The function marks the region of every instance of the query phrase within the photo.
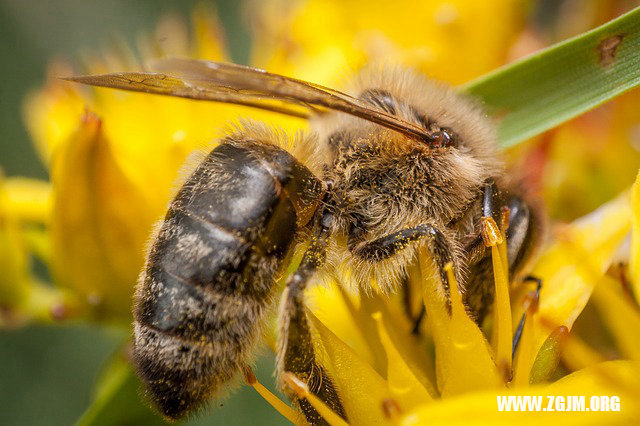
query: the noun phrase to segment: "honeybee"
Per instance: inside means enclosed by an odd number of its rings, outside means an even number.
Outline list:
[[[494,128],[476,101],[407,69],[367,69],[357,77],[353,96],[318,85],[239,65],[187,59],[165,59],[154,63],[155,72],[132,72],[70,78],[79,83],[150,93],[244,105],[310,120],[312,130],[301,137],[290,151],[286,136],[262,123],[248,122],[223,138],[194,171],[172,201],[151,247],[135,293],[134,322],[134,364],[152,399],[165,416],[175,420],[201,407],[249,364],[266,315],[276,299],[276,277],[286,269],[295,246],[305,243],[307,248],[296,271],[287,278],[279,309],[278,373],[291,372],[308,382],[311,390],[340,415],[347,418],[331,378],[315,359],[302,293],[313,276],[324,271],[347,271],[361,292],[397,292],[418,249],[426,246],[440,274],[444,304],[450,295],[445,265],[451,262],[470,314],[480,322],[493,302],[492,266],[481,223],[508,210],[511,222],[506,233],[510,273],[520,276],[537,245],[540,222],[536,213],[508,181],[498,151]],[[324,422],[307,402],[291,395],[311,424]]]

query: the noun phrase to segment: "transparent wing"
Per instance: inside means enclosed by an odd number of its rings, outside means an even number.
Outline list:
[[[288,115],[304,118],[331,110],[343,112],[375,123],[399,132],[414,139],[430,141],[434,138],[423,128],[380,110],[374,108],[360,100],[335,90],[311,83],[267,72],[259,69],[233,64],[191,59],[174,58],[158,60],[152,63],[151,67],[155,72],[131,72],[72,77],[67,80],[91,85],[172,96],[237,104],[273,111]]]
[[[162,95],[220,102],[247,106],[276,112],[305,119],[309,118],[309,109],[291,104],[278,99],[241,92],[227,87],[219,86],[202,87],[187,82],[183,79],[160,73],[150,72],[121,72],[106,74],[71,77],[63,79],[89,85]]]

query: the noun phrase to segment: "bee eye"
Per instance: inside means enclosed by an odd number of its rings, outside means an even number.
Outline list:
[[[433,141],[432,143],[433,147],[437,148],[454,146],[456,144],[455,139],[453,134],[450,130],[446,129],[441,129],[433,134]]]

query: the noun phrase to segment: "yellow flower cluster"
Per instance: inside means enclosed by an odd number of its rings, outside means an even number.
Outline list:
[[[426,339],[412,335],[412,326],[393,300],[382,297],[353,297],[336,288],[316,288],[310,294],[313,324],[317,332],[318,351],[324,355],[325,366],[334,378],[351,424],[463,424],[473,415],[474,424],[498,424],[518,421],[530,424],[551,421],[573,424],[624,424],[640,418],[640,387],[635,379],[640,373],[640,347],[635,326],[640,326],[640,315],[636,301],[630,301],[618,282],[606,274],[619,246],[631,230],[631,196],[626,193],[591,214],[571,224],[545,252],[534,272],[545,281],[538,303],[529,295],[531,288],[512,288],[511,307],[514,316],[506,318],[494,317],[494,345],[490,344],[482,330],[467,316],[459,294],[453,293],[451,314],[438,302],[436,281],[424,280],[422,289],[427,313]],[[497,410],[496,395],[584,395],[588,402],[593,395],[617,395],[625,407],[621,412],[586,413],[504,413]],[[592,295],[604,323],[616,340],[621,357],[630,361],[608,361],[578,337],[568,332]],[[500,347],[496,330],[502,326],[512,330],[520,318],[522,306],[527,306],[527,319],[512,370]],[[640,177],[633,189],[635,222],[640,212]],[[554,382],[553,374],[561,360],[570,374]],[[385,401],[394,401],[397,411],[392,419],[385,410]],[[637,251],[640,246],[640,235],[635,231],[632,243]],[[510,357],[510,338],[505,356]],[[430,266],[422,262],[421,267],[429,271]]]

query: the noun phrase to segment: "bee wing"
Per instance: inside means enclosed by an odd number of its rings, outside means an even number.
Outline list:
[[[181,78],[157,72],[120,72],[107,74],[70,77],[62,79],[89,85],[170,96],[235,104],[258,108],[305,119],[309,118],[309,109],[288,103],[274,98],[262,97],[256,94],[242,93],[229,87],[209,85],[195,85]]]
[[[433,137],[423,128],[380,110],[373,108],[362,101],[341,92],[311,83],[271,73],[255,68],[233,64],[191,59],[174,58],[158,60],[151,64],[152,69],[159,72],[132,72],[73,77],[66,79],[85,84],[195,99],[239,104],[303,118],[331,110],[342,112],[367,120],[399,132],[415,139],[431,141]]]

